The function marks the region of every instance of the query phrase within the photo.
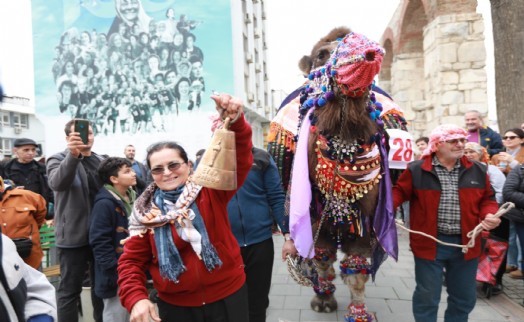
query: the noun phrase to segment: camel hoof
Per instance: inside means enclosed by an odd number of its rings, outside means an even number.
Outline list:
[[[374,314],[368,312],[366,307],[365,304],[356,305],[352,303],[348,306],[348,314],[345,315],[345,322],[356,322],[354,321],[371,322],[376,321],[375,317],[374,319]]]
[[[336,300],[334,296],[332,295],[315,295],[311,301],[310,304],[312,309],[317,312],[322,312],[329,313],[337,310],[338,305]]]

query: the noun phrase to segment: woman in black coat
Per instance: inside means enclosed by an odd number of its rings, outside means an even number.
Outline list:
[[[507,213],[504,216],[515,223],[516,231],[521,248],[522,258],[524,258],[524,167],[523,165],[515,167],[507,176],[503,191],[503,197],[505,202],[513,202],[516,207],[512,209]]]

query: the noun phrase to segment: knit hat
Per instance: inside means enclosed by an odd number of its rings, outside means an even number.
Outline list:
[[[429,143],[428,147],[423,151],[422,156],[430,155],[432,153],[437,151],[437,143],[442,142],[449,140],[456,139],[466,139],[467,135],[467,131],[460,127],[456,125],[452,124],[444,124],[439,126],[432,131],[429,139]]]
[[[332,52],[330,58],[324,66],[314,70],[309,74],[308,78],[316,84],[310,92],[329,92],[331,85],[335,85],[341,90],[343,94],[352,97],[361,97],[365,91],[372,83],[374,78],[379,72],[385,51],[379,44],[358,33],[352,32],[343,38]],[[327,93],[326,98],[329,101],[331,94]]]

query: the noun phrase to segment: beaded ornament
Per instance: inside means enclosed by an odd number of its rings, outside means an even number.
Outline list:
[[[368,262],[366,257],[356,255],[352,255],[340,262],[340,268],[342,273],[350,275],[351,274],[372,274],[372,265]]]
[[[345,322],[372,322],[374,319],[372,315],[368,313],[365,304],[358,305],[352,304],[351,303],[348,307],[348,314],[345,315]]]

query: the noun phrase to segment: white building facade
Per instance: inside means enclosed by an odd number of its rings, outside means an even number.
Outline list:
[[[253,129],[253,141],[254,145],[261,148],[265,148],[265,139],[270,121],[275,114],[276,108],[273,103],[268,74],[267,46],[266,37],[266,25],[267,19],[264,0],[247,0],[237,1],[231,0],[234,56],[235,93],[243,98],[246,108],[246,116]]]
[[[3,156],[12,156],[13,144],[17,138],[31,138],[40,145],[39,150],[40,156],[45,146],[44,137],[44,129],[43,124],[39,121],[35,115],[35,109],[30,100],[26,98],[8,96],[4,96],[1,104],[0,102],[0,153]]]

